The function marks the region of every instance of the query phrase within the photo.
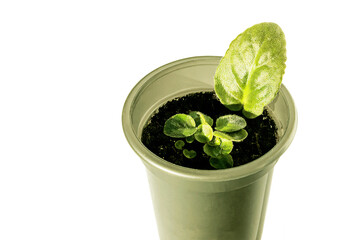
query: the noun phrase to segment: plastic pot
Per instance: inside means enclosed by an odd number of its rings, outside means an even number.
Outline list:
[[[275,100],[267,108],[275,119],[279,132],[280,139],[273,149],[261,157],[245,165],[223,170],[197,170],[176,165],[166,161],[154,154],[141,143],[141,134],[144,126],[154,111],[169,100],[193,92],[213,89],[213,76],[221,58],[216,56],[204,56],[184,59],[167,64],[155,70],[143,78],[131,91],[124,105],[122,119],[125,136],[133,149],[140,157],[146,167],[160,239],[167,240],[260,240],[261,236],[274,166],[280,157],[290,145],[296,131],[297,119],[296,111],[293,100],[286,88],[282,85],[279,93]]]

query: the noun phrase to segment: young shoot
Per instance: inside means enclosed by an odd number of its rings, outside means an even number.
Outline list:
[[[195,158],[197,154],[196,155],[196,151],[192,150],[190,150],[184,149],[183,152],[184,156],[189,159],[191,159]]]
[[[185,142],[182,140],[177,140],[175,143],[175,148],[179,150],[183,150],[181,149],[185,146]]]
[[[209,164],[216,169],[221,169],[233,167],[233,159],[230,154],[233,148],[233,142],[241,142],[248,136],[247,132],[244,128],[246,127],[246,123],[245,119],[235,114],[222,116],[217,119],[215,125],[215,132],[212,127],[214,122],[212,118],[198,111],[192,111],[188,114],[177,114],[171,117],[165,122],[164,129],[164,134],[170,137],[177,138],[185,138],[186,143],[182,139],[175,142],[175,148],[182,151],[182,153],[186,158],[191,159],[195,158],[197,154],[194,150],[183,149],[186,144],[191,144],[194,140],[204,144],[203,149],[204,153],[209,156]]]

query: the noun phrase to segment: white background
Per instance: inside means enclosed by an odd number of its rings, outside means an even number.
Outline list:
[[[360,191],[359,122],[360,16],[356,1],[162,1],[17,1],[0,2],[0,240],[21,239],[138,239],[157,240],[158,236],[144,166],[125,140],[121,125],[122,106],[128,93],[141,78],[157,67],[180,58],[203,55],[223,55],[231,41],[240,33],[254,24],[266,21],[276,22],[282,27],[287,39],[287,67],[283,82],[292,94],[298,109],[299,121],[297,134],[291,146],[278,163],[275,169],[263,236],[263,240],[279,240],[360,239]]]

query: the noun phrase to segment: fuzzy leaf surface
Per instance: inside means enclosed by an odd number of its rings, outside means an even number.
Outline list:
[[[240,129],[239,131],[228,133],[216,131],[213,132],[214,136],[224,139],[225,139],[236,142],[240,142],[244,140],[248,135],[247,131],[243,129]]]
[[[286,43],[284,34],[280,27],[274,23],[260,23],[247,29],[233,40],[224,56],[221,60],[214,77],[215,83],[215,91],[222,104],[229,106],[235,110],[240,110],[242,105],[244,115],[249,118],[254,118],[262,114],[263,108],[273,100],[279,90],[285,70],[286,52]]]
[[[221,149],[220,145],[214,146],[208,145],[210,144],[205,144],[203,148],[204,153],[211,157],[216,157],[220,155],[221,153]]]
[[[245,119],[237,115],[233,115],[235,114],[231,115],[227,115],[219,117],[216,121],[216,125],[215,129],[220,131],[227,132],[233,132],[237,131],[246,127],[246,123]]]
[[[176,114],[168,119],[165,123],[164,128],[164,134],[171,137],[176,138],[184,138],[193,135],[196,131],[197,130],[196,126],[195,121],[191,116],[184,114]]]
[[[194,136],[197,141],[201,143],[205,143],[211,141],[213,137],[213,131],[210,125],[206,123],[204,124],[205,123],[201,124],[197,127],[197,131],[195,132]]]

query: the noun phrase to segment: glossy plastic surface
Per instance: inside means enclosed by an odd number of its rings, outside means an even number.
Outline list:
[[[290,144],[296,131],[297,119],[296,111],[293,100],[286,88],[282,86],[276,99],[268,106],[268,110],[273,114],[279,129],[280,140],[276,146],[262,157],[250,163],[235,168],[220,170],[199,170],[187,168],[170,163],[162,159],[151,152],[142,144],[140,139],[142,129],[155,110],[168,101],[178,96],[197,91],[213,89],[213,76],[221,57],[210,56],[195,57],[179,60],[160,67],[143,78],[133,89],[126,100],[123,110],[123,127],[126,138],[133,149],[141,158],[147,169],[148,176],[159,233],[161,240],[212,240],[219,239],[233,240],[237,239],[246,240],[260,240],[262,231],[274,165]]]

